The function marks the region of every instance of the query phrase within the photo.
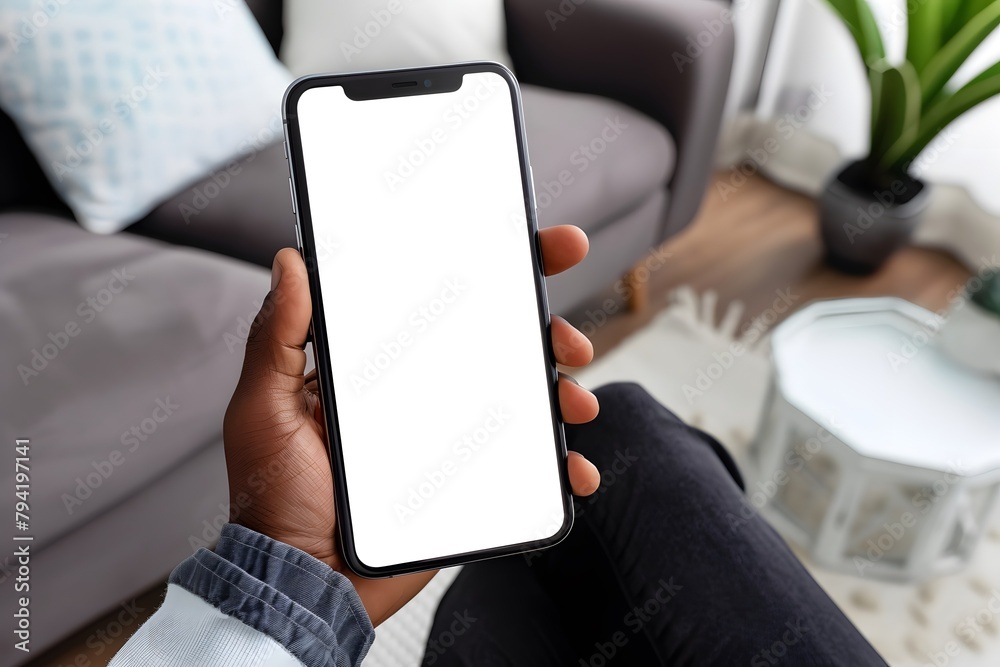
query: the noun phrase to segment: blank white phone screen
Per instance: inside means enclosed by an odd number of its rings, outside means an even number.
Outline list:
[[[362,101],[350,100],[341,86],[306,89],[297,103],[305,175],[328,337],[332,376],[356,553],[366,567],[384,567],[523,543],[555,536],[564,523],[565,511],[543,345],[510,88],[496,73],[467,73],[458,91]]]

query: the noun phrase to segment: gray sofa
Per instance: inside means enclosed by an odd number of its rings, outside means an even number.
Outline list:
[[[91,620],[155,584],[199,544],[209,543],[228,514],[221,436],[222,416],[239,371],[246,328],[269,285],[265,269],[277,248],[295,244],[284,160],[279,143],[244,158],[244,169],[187,223],[180,205],[193,203],[205,181],[178,193],[124,233],[97,237],[76,225],[5,115],[0,117],[0,367],[0,443],[30,437],[32,481],[32,656],[0,646],[0,664],[20,664]],[[587,0],[553,31],[545,11],[560,11],[561,0],[506,0],[509,49],[524,90],[526,122],[542,225],[577,223],[591,235],[592,253],[583,265],[548,285],[554,311],[569,312],[622,276],[644,254],[689,223],[698,209],[709,175],[732,60],[732,34],[727,21],[711,46],[681,70],[672,58],[727,7],[712,0]],[[599,137],[609,118],[623,128],[583,173],[570,162],[579,146]],[[249,3],[275,49],[281,40],[281,1],[257,0]],[[11,586],[9,550],[0,556],[0,586]],[[14,597],[0,597],[0,616],[12,617]],[[556,190],[560,171],[573,169],[573,183]],[[3,466],[0,483],[12,490],[12,466]]]

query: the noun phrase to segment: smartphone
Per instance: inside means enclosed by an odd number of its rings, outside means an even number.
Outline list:
[[[346,562],[357,574],[375,579],[549,547],[568,535],[574,515],[565,464],[566,448],[557,395],[558,376],[549,339],[550,323],[519,89],[512,73],[497,63],[479,62],[435,67],[341,75],[307,76],[290,84],[283,101],[287,153],[299,244],[308,269],[313,309],[312,340],[334,476],[340,538]]]

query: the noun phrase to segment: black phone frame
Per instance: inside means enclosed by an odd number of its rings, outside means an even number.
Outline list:
[[[307,269],[313,312],[311,334],[320,396],[328,438],[327,446],[333,472],[338,531],[345,563],[359,576],[376,579],[454,566],[476,561],[528,552],[553,546],[567,537],[574,523],[574,505],[566,467],[567,447],[558,396],[559,375],[551,340],[551,319],[546,291],[533,184],[527,147],[520,90],[514,74],[504,66],[496,62],[478,61],[438,66],[344,74],[324,74],[301,77],[290,84],[282,100],[283,123],[298,241]],[[297,108],[298,100],[305,91],[316,87],[341,86],[350,99],[363,100],[449,92],[460,89],[465,74],[494,73],[505,79],[509,89],[518,151],[525,210],[535,283],[539,322],[544,339],[544,360],[549,381],[549,398],[555,444],[557,449],[558,472],[563,494],[563,521],[557,532],[548,538],[388,566],[367,566],[356,553],[334,390],[331,377],[325,312],[319,278]],[[512,479],[512,493],[517,490]]]

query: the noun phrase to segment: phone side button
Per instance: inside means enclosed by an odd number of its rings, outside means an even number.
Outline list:
[[[292,183],[290,176],[288,180],[289,186],[291,205],[293,215],[296,215],[294,190]]]
[[[534,208],[535,219],[537,222],[538,216],[537,198],[534,194],[534,184],[533,169],[531,164],[529,162],[528,169],[528,178],[531,183],[531,187],[532,197]]]
[[[299,250],[302,251],[303,247],[301,232],[298,224],[294,224],[294,226],[298,247]]]

